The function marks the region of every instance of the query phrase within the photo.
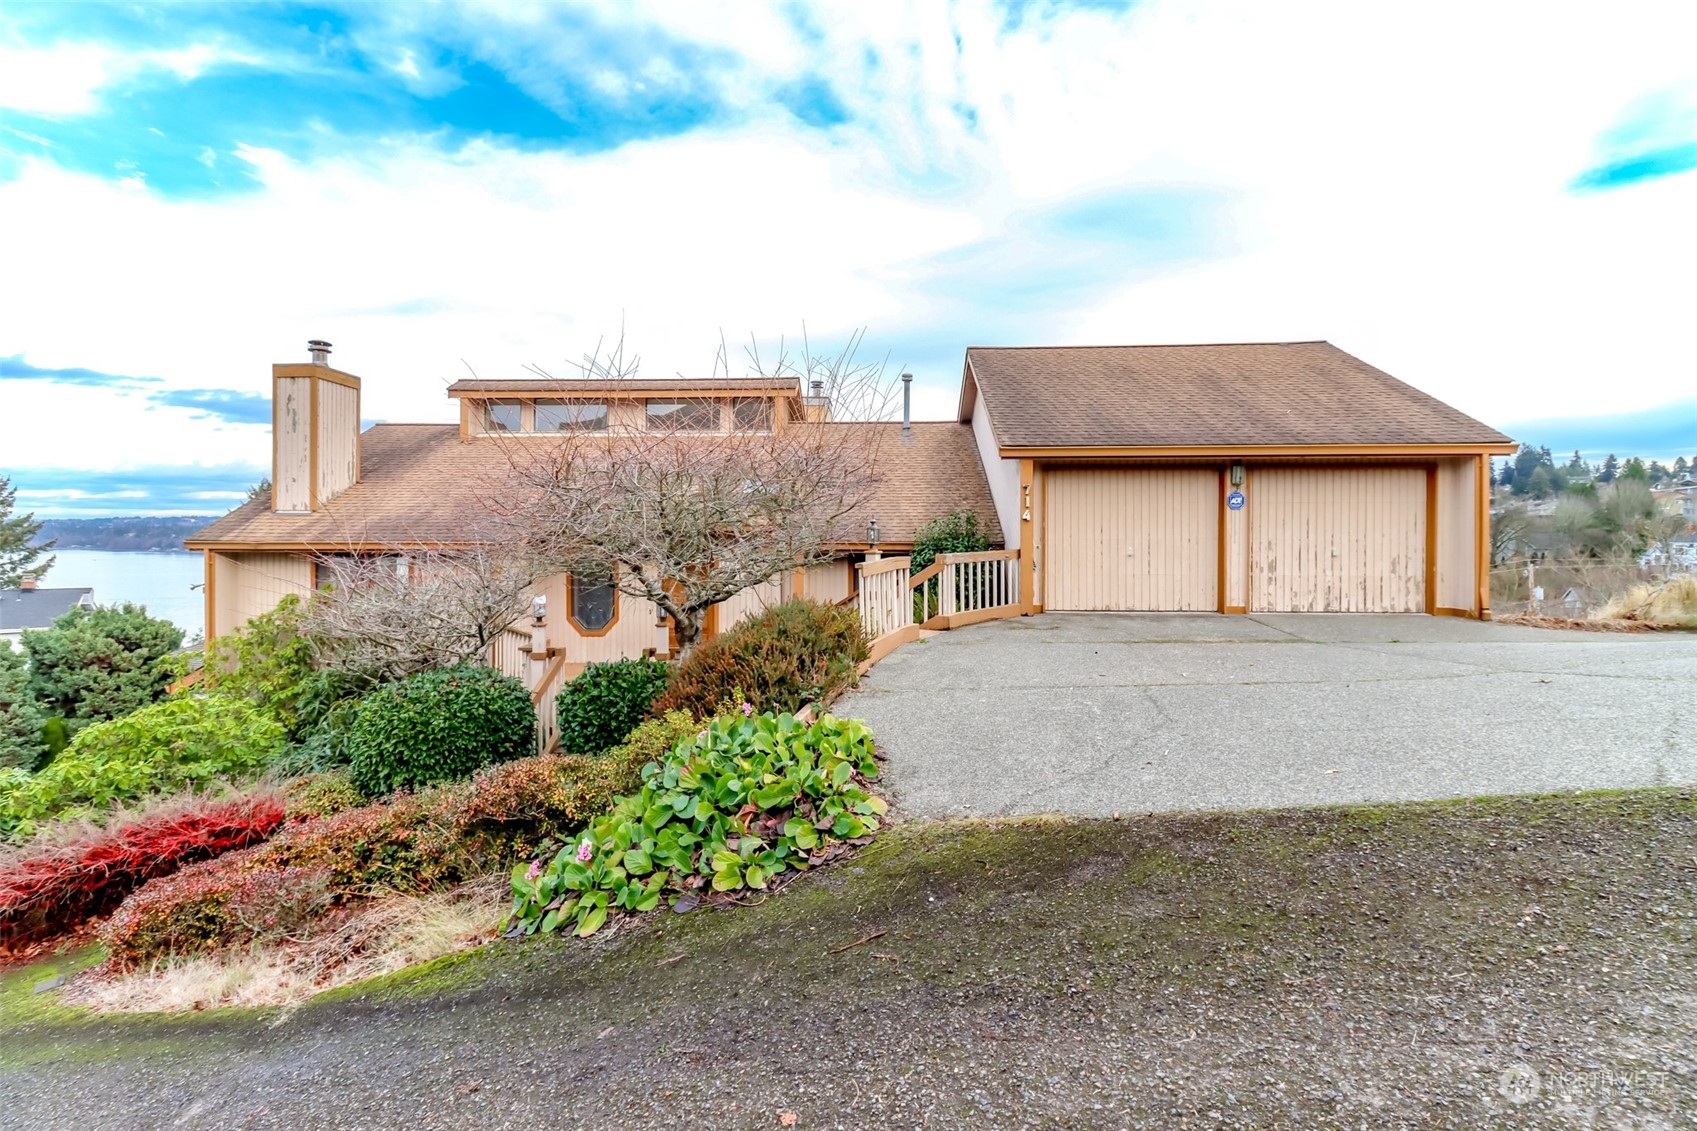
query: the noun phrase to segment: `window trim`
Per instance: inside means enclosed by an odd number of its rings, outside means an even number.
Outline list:
[[[525,402],[521,399],[512,398],[490,398],[483,401],[483,433],[487,435],[515,435],[524,433]],[[513,428],[498,428],[493,426],[492,412],[497,406],[515,408],[518,414],[517,426]]]
[[[613,589],[613,611],[612,616],[606,625],[598,630],[585,627],[575,616],[575,590],[577,581],[574,575],[567,573],[566,578],[566,618],[573,628],[580,636],[593,638],[607,636],[618,623],[622,610],[622,595],[610,580],[606,584]]]

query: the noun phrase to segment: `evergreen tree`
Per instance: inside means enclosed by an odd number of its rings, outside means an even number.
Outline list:
[[[1609,453],[1606,458],[1597,476],[1598,482],[1607,483],[1614,481],[1619,469],[1619,465],[1615,453]]]
[[[46,556],[53,546],[51,541],[39,547],[31,544],[41,528],[41,523],[34,520],[33,512],[14,516],[16,491],[7,477],[0,475],[0,588],[16,588],[25,572],[40,578],[54,564],[54,557]]]
[[[1688,473],[1690,466],[1685,457],[1681,456],[1676,459],[1672,469],[1675,476],[1682,478]]]
[[[1556,480],[1549,468],[1540,465],[1534,468],[1529,480],[1527,489],[1532,496],[1540,499],[1549,497],[1556,489]]]
[[[41,735],[44,719],[30,688],[29,672],[23,655],[0,643],[0,770],[11,768],[30,770],[36,766],[45,749]]]
[[[23,631],[22,640],[30,659],[32,691],[48,712],[71,721],[72,725],[120,717],[161,699],[173,675],[168,658],[182,643],[183,631],[169,621],[149,617],[144,607],[127,604],[93,608],[75,607],[55,620],[51,629]]]
[[[1637,457],[1631,457],[1621,466],[1618,473],[1620,478],[1628,478],[1648,482],[1649,476],[1643,461]]]
[[[1669,469],[1658,461],[1652,460],[1647,466],[1647,472],[1649,479],[1652,483],[1659,483],[1664,482],[1672,476]]]
[[[1591,479],[1591,470],[1589,466],[1583,459],[1579,451],[1575,449],[1571,459],[1564,469],[1565,474],[1570,481],[1579,481]]]

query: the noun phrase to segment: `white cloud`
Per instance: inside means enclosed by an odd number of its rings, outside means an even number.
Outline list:
[[[1697,372],[1684,276],[1697,254],[1697,173],[1579,197],[1566,190],[1624,106],[1691,75],[1694,8],[1625,4],[1572,20],[1546,6],[1186,5],[1155,3],[1122,18],[1089,11],[1004,31],[996,10],[923,4],[869,22],[859,6],[816,10],[822,43],[809,45],[767,5],[607,7],[610,18],[657,18],[686,39],[736,50],[749,62],[725,79],[749,107],[747,121],[589,156],[520,152],[480,143],[452,155],[406,137],[309,163],[250,145],[234,153],[263,185],[251,194],[188,202],[64,172],[42,158],[0,189],[0,213],[40,218],[9,233],[7,254],[31,270],[0,275],[0,354],[26,351],[32,364],[161,375],[173,386],[268,392],[270,362],[303,357],[306,337],[331,338],[337,364],[364,376],[368,419],[450,420],[444,386],[466,372],[513,376],[528,361],[558,369],[624,320],[649,372],[705,372],[723,327],[735,348],[749,331],[836,336],[863,322],[894,357],[955,352],[919,375],[919,415],[952,415],[961,349],[970,344],[1325,338],[1491,421],[1643,406],[1682,395]],[[1165,186],[1200,186],[1227,202],[1223,258],[1153,267],[1122,246],[1124,282],[1087,287],[1057,313],[995,299],[1046,257],[1042,243],[987,258],[981,307],[954,311],[937,256],[1032,229],[1024,220],[1085,194]],[[265,430],[88,391],[36,393],[1,386],[0,448],[20,464],[72,458],[44,420],[77,421],[76,458],[112,467],[178,455],[207,464],[268,462]],[[811,131],[755,99],[755,75],[797,78],[825,73],[855,118],[832,132]],[[66,56],[70,77],[32,96],[74,113],[101,88],[111,60]],[[544,8],[507,11],[506,26],[543,26]]]

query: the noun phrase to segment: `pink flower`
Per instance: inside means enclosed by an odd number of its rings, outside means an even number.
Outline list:
[[[581,842],[577,852],[577,860],[581,863],[587,863],[593,858],[593,846],[590,840],[586,839]]]
[[[533,883],[538,879],[542,872],[543,867],[539,859],[533,859],[526,873],[527,880]]]
[[[754,712],[754,707],[752,703],[745,701],[740,706],[745,717],[751,717]]]
[[[698,733],[698,741],[706,739],[708,732],[704,729]]]

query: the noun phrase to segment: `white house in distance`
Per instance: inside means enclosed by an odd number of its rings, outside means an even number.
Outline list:
[[[25,574],[18,588],[0,590],[0,645],[15,650],[21,647],[21,635],[24,629],[41,629],[50,627],[55,619],[77,606],[92,607],[94,603],[91,587],[46,588],[39,586],[34,576]]]

